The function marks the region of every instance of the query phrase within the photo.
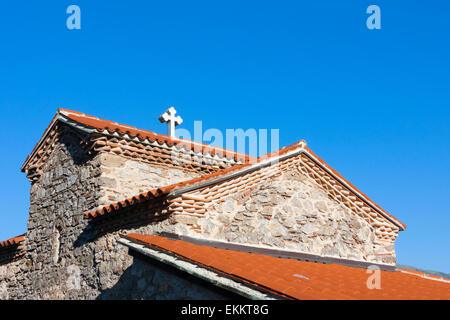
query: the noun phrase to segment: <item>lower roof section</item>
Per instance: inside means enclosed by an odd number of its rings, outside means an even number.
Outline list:
[[[223,275],[212,270],[208,269],[186,260],[180,259],[175,255],[148,246],[144,246],[137,242],[122,237],[119,242],[140,254],[163,263],[180,270],[220,288],[235,294],[237,294],[245,298],[256,300],[270,300],[277,299],[277,296],[273,296],[259,290],[251,288],[240,282],[228,277],[224,277]]]
[[[412,299],[422,300],[441,299],[450,299],[450,283],[423,278],[417,275],[394,271],[372,270],[335,264],[328,264],[276,257],[269,255],[217,248],[181,240],[172,240],[162,236],[130,234],[121,242],[133,249],[146,248],[173,258],[172,264],[188,263],[246,286],[232,290],[248,290],[255,289],[246,297],[264,299],[263,293],[268,293],[267,298],[277,296],[281,298],[309,300],[327,299],[336,300],[373,300],[378,299],[389,300]],[[377,276],[380,281],[373,281]],[[217,284],[216,280],[210,282]]]

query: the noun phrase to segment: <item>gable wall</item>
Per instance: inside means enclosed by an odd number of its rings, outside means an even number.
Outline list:
[[[93,254],[92,248],[89,244],[85,245],[83,238],[86,232],[87,221],[83,220],[83,213],[98,206],[100,165],[98,157],[89,157],[84,150],[80,148],[80,136],[66,127],[65,132],[59,139],[46,162],[38,179],[33,182],[30,189],[30,205],[28,223],[28,231],[25,236],[24,245],[26,251],[25,256],[21,261],[20,271],[15,273],[16,279],[8,284],[10,299],[56,299],[86,295],[90,296],[88,290],[77,293],[71,292],[67,281],[71,275],[70,265],[76,264],[83,266],[82,270],[86,275],[86,282],[95,287],[95,276],[88,271],[93,265]],[[8,273],[12,269],[8,265]]]
[[[300,172],[295,165],[289,169],[273,175],[274,167],[265,168],[251,174],[240,188],[244,190],[253,180],[262,179],[247,191],[237,191],[211,202],[205,215],[180,213],[172,218],[178,222],[176,229],[178,233],[195,237],[272,247],[319,255],[394,265],[395,261],[395,250],[394,241],[378,239],[376,231],[365,219],[356,214],[342,203],[331,198],[317,183]],[[196,197],[201,197],[212,191],[196,191],[189,194]],[[242,182],[238,178],[224,183],[231,187]],[[215,190],[227,190],[225,186],[219,187]]]

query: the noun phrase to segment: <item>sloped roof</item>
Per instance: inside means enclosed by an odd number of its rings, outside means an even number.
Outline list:
[[[60,121],[71,125],[89,133],[95,132],[106,135],[115,136],[132,141],[144,141],[169,148],[175,146],[179,150],[190,151],[212,157],[233,160],[234,166],[194,179],[148,191],[125,200],[111,204],[99,210],[85,214],[86,218],[98,216],[144,201],[171,193],[189,186],[196,186],[200,187],[204,184],[216,180],[234,176],[259,167],[263,163],[269,163],[275,158],[279,158],[292,151],[301,150],[320,166],[319,175],[324,176],[328,175],[337,179],[352,191],[352,195],[347,198],[359,198],[365,202],[360,208],[368,212],[374,209],[383,216],[390,220],[402,230],[406,228],[404,224],[389,214],[359,190],[308,148],[303,140],[281,149],[256,159],[247,155],[224,149],[184,139],[172,138],[165,135],[102,119],[75,111],[64,109],[58,109],[57,113],[34,148],[22,166],[22,171],[28,172],[30,162],[35,157],[46,157],[48,150],[39,151],[46,143],[53,145],[50,132],[56,123]]]
[[[85,213],[84,218],[94,218],[138,203],[166,195],[175,190],[179,190],[185,187],[197,185],[200,186],[204,183],[215,179],[224,177],[232,173],[238,172],[239,170],[251,167],[251,163],[244,163],[212,173],[207,175],[173,184],[163,187],[157,188],[130,198],[107,205],[100,209],[91,212]],[[298,147],[297,143],[293,145],[279,150],[278,155],[282,155]]]
[[[381,289],[368,289],[367,280],[371,275],[366,269],[351,267],[335,264],[325,264],[273,257],[268,255],[215,248],[210,246],[194,244],[186,241],[176,240],[170,240],[164,237],[151,235],[130,234],[126,237],[132,241],[169,254],[213,271],[269,293],[294,299],[311,300],[331,299],[336,300],[371,300],[380,299],[387,300],[410,299],[424,300],[441,299],[450,299],[450,283],[424,278],[418,275],[388,271],[380,271]]]
[[[361,206],[369,210],[374,210],[395,224],[400,230],[404,230],[406,226],[396,218],[389,214],[344,178],[335,170],[333,169],[307,147],[305,140],[300,141],[276,151],[258,158],[254,163],[246,163],[225,169],[200,177],[148,191],[125,200],[113,203],[91,212],[85,213],[85,218],[93,218],[117,211],[129,206],[163,196],[175,195],[211,184],[245,174],[253,170],[276,163],[281,159],[294,156],[301,152],[306,154],[309,158],[322,168],[320,174],[333,177],[337,179],[344,185],[354,192],[348,197],[354,197],[358,196],[360,200],[365,201],[366,205],[361,202]],[[367,207],[366,204],[371,207]]]
[[[176,138],[146,130],[141,129],[111,121],[102,119],[76,111],[59,108],[54,117],[42,136],[24,162],[21,168],[24,172],[28,164],[34,157],[39,156],[39,149],[44,145],[49,133],[57,122],[60,121],[75,127],[89,133],[95,132],[107,135],[119,137],[130,141],[145,142],[170,148],[175,147],[180,150],[188,151],[207,156],[230,160],[236,163],[243,163],[251,161],[254,158],[245,154],[189,140]]]
[[[19,235],[21,236],[14,237],[7,240],[3,241],[0,242],[0,248],[8,247],[14,245],[18,244],[24,240],[24,235]]]

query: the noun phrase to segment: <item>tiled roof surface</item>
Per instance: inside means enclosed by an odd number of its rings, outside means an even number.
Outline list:
[[[22,235],[20,236],[14,237],[10,239],[3,241],[0,242],[0,248],[11,246],[19,243],[23,241],[24,239],[24,235]]]
[[[99,209],[85,214],[85,218],[93,218],[98,216],[102,216],[129,206],[162,196],[167,195],[173,190],[191,186],[193,187],[203,185],[210,181],[214,182],[219,178],[225,178],[230,174],[235,172],[239,175],[239,170],[252,167],[252,163],[247,163],[240,165],[236,165],[229,168],[217,171],[211,174],[205,175],[201,177],[185,181],[149,191],[150,192],[143,193],[122,201],[111,204]],[[258,158],[254,166],[263,161],[282,156],[287,154],[292,151],[303,148],[308,155],[318,163],[326,168],[350,187],[360,194],[363,199],[374,206],[389,218],[404,229],[407,227],[395,218],[382,209],[366,196],[358,190],[349,182],[317,156],[307,147],[305,142],[302,140],[298,142],[271,153]],[[327,175],[324,171],[323,175]],[[364,206],[362,202],[359,203]]]
[[[84,218],[93,218],[104,215],[141,202],[166,195],[175,189],[194,185],[218,178],[247,167],[251,167],[251,163],[245,163],[243,164],[235,165],[231,167],[206,175],[196,178],[184,181],[178,183],[155,189],[149,191],[132,197],[118,202],[113,203],[102,208],[91,212],[85,213]],[[282,155],[298,148],[303,140],[281,149],[278,151],[271,154],[272,155]],[[265,156],[258,159],[257,161],[269,159]]]
[[[243,164],[239,165],[236,165],[232,167],[218,171],[217,172],[200,177],[159,188],[153,189],[147,192],[134,196],[130,198],[107,205],[97,210],[85,213],[83,217],[87,219],[105,215],[113,212],[130,206],[136,204],[155,198],[161,197],[169,194],[169,193],[177,188],[180,188],[185,186],[192,185],[211,179],[242,168],[248,166],[248,164]]]
[[[136,137],[141,140],[145,140],[146,139],[151,142],[157,142],[160,144],[165,144],[169,147],[174,146],[199,153],[208,154],[212,156],[217,155],[221,157],[225,157],[236,160],[234,161],[246,162],[252,159],[250,156],[240,153],[189,140],[176,138],[146,130],[136,128],[132,126],[121,124],[114,122],[97,118],[97,117],[84,114],[80,112],[59,108],[58,112],[72,120],[85,126],[95,129],[99,132],[108,131],[110,134],[117,133],[121,135],[127,135],[131,138]]]
[[[56,114],[35,146],[22,165],[21,170],[26,173],[30,181],[35,181],[39,178],[42,169],[59,139],[61,134],[66,134],[65,126],[60,124],[62,123],[83,132],[88,135],[83,142],[87,152],[111,152],[126,157],[137,158],[145,162],[154,162],[168,166],[173,165],[204,173],[210,173],[240,163],[253,162],[256,158],[245,154],[189,140],[169,137],[169,136],[102,119],[75,111],[59,108]]]
[[[205,173],[216,171],[211,174],[203,175],[202,177],[153,190],[119,202],[114,203],[94,212],[86,213],[85,217],[93,217],[126,207],[130,205],[156,197],[166,195],[174,189],[196,184],[200,185],[204,182],[224,176],[231,172],[242,168],[283,154],[303,146],[307,155],[325,169],[319,175],[334,175],[352,190],[356,192],[360,198],[378,211],[403,229],[406,229],[405,225],[389,214],[360,191],[309,149],[305,143],[297,143],[256,159],[247,155],[183,139],[173,139],[168,136],[102,119],[75,111],[60,108],[42,137],[26,160],[22,168],[33,182],[41,175],[39,169],[48,157],[49,150],[42,150],[41,144],[53,143],[48,135],[55,123],[62,119],[68,119],[81,126],[105,135],[118,136],[122,139],[127,139],[152,142],[169,147],[177,146],[178,150],[182,149],[211,156],[215,158],[228,159],[243,163],[243,164],[220,170],[220,167],[203,169]],[[371,209],[359,202],[363,210],[376,217],[376,213],[370,213]],[[135,156],[127,147],[125,153],[130,153]],[[162,157],[160,161],[168,161]],[[353,194],[349,198],[356,198]],[[96,141],[99,145],[102,141]],[[146,154],[150,152],[141,151]]]
[[[325,264],[278,258],[266,255],[214,248],[207,246],[202,246],[179,240],[172,240],[159,236],[131,234],[126,237],[131,240],[162,251],[178,257],[241,281],[251,284],[267,291],[297,299],[309,300],[324,299],[350,300],[377,299],[391,300],[408,299],[426,300],[437,299],[450,299],[450,284],[443,282],[424,278],[418,275],[408,274],[400,272],[381,271],[381,289],[367,289],[367,280],[371,276],[366,269],[345,266],[334,264]]]

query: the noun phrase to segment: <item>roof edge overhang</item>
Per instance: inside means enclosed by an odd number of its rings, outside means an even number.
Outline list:
[[[302,140],[294,144],[256,159],[250,159],[248,165],[213,179],[209,179],[203,182],[184,187],[175,188],[169,192],[168,196],[176,196],[200,188],[227,180],[243,174],[257,170],[264,167],[270,166],[291,157],[304,153],[331,176],[359,197],[362,201],[389,221],[398,227],[400,231],[406,230],[406,226],[398,220],[386,212],[335,171],[309,149],[305,141]],[[57,112],[42,136],[34,148],[21,167],[21,171],[25,172],[27,166],[49,134],[56,122],[60,121],[70,126],[87,133],[91,133],[97,130],[71,119],[70,116],[81,116],[92,119],[98,119],[97,117],[89,116],[79,112],[58,108]],[[198,142],[181,139],[175,139],[180,142],[184,141],[203,147],[212,147]],[[124,138],[130,140],[134,140],[125,134]],[[225,153],[232,151],[223,149]],[[111,135],[110,133],[100,132],[104,134]],[[194,153],[194,149],[189,151]],[[205,156],[200,150],[203,156]]]
[[[260,290],[255,289],[235,279],[216,272],[187,260],[181,259],[164,251],[155,249],[141,243],[132,240],[126,237],[118,239],[119,243],[139,253],[182,271],[187,273],[195,277],[210,283],[213,285],[239,295],[245,298],[255,300],[270,300],[279,299],[278,297]]]
[[[236,164],[243,163],[239,160],[234,160],[235,157],[247,159],[251,162],[254,158],[245,154],[201,143],[195,141],[177,138],[172,138],[163,134],[159,134],[148,131],[150,133],[154,135],[164,137],[174,142],[174,145],[171,147],[164,143],[150,142],[148,144],[168,149],[174,148],[178,151],[184,149],[184,152],[203,157],[222,161],[227,163]],[[56,122],[60,121],[70,126],[87,133],[98,132],[108,136],[117,137],[118,133],[111,133],[107,130],[100,131],[95,128],[80,123],[70,117],[71,115],[79,117],[82,116],[88,119],[102,120],[96,117],[86,115],[82,113],[66,109],[58,108],[57,112],[30,154],[27,157],[21,167],[21,171],[25,172],[26,167],[33,158],[47,137],[49,133],[53,128]],[[186,150],[183,146],[177,147],[178,142],[180,144],[190,144],[203,150],[203,149],[208,150],[210,149],[219,150],[223,156],[211,155],[207,153],[197,152],[194,150]],[[137,137],[133,138],[125,134],[120,137],[130,141],[136,141]],[[124,125],[119,125],[125,128],[127,127],[135,129],[137,128]],[[145,140],[138,142],[145,143]],[[231,154],[233,157],[229,158]]]
[[[211,239],[191,237],[192,236],[166,232],[155,232],[155,236],[163,237],[169,240],[178,240],[201,246],[206,246],[214,248],[251,253],[264,255],[286,259],[296,259],[294,260],[326,264],[334,264],[349,267],[366,269],[371,266],[375,266],[384,271],[396,272],[396,266],[394,265],[355,259],[341,258],[330,256],[314,254],[300,251],[295,251],[283,248],[269,246],[261,244],[250,244]],[[127,235],[132,237],[132,234]]]
[[[291,151],[279,156],[271,157],[260,162],[255,163],[240,169],[235,170],[229,173],[214,179],[211,179],[199,184],[177,189],[177,188],[169,192],[168,196],[177,196],[197,189],[202,188],[228,180],[234,178],[238,176],[252,172],[262,168],[270,166],[296,155],[300,154],[306,144],[303,140],[299,142],[298,150]]]
[[[72,113],[73,114],[77,114],[64,109],[58,108],[56,113],[49,125],[44,132],[40,139],[35,146],[32,151],[27,157],[21,167],[21,171],[24,172],[27,165],[35,155],[47,137],[49,133],[53,128],[56,122],[60,121],[84,132],[89,133],[95,131],[95,129],[89,128],[76,122],[76,121],[70,119],[67,115]]]
[[[398,227],[400,231],[405,230],[406,226],[394,217],[390,215],[382,209],[350,183],[328,166],[324,164],[324,161],[311,152],[304,140],[299,140],[301,141],[257,159],[261,161],[253,164],[249,163],[236,167],[228,168],[222,175],[219,171],[213,174],[212,177],[205,176],[203,182],[201,178],[197,178],[187,181],[152,190],[148,193],[152,193],[152,199],[162,196],[173,198],[189,192],[222,182],[244,174],[249,173],[262,168],[276,164],[291,157],[299,155],[303,153],[307,156],[336,180],[354,193],[362,201],[385,219]],[[85,213],[85,218],[93,218],[97,216],[91,214],[102,209],[91,212]],[[133,197],[139,198],[141,195]]]
[[[247,173],[275,164],[291,157],[299,155],[303,153],[307,155],[312,160],[329,174],[358,196],[362,200],[369,206],[385,218],[397,226],[402,231],[406,229],[406,225],[405,225],[395,218],[386,213],[385,211],[380,209],[374,202],[369,199],[353,186],[349,184],[346,180],[336,174],[321,162],[319,158],[310,151],[305,141],[303,139],[297,143],[298,147],[294,150],[278,156],[272,157],[252,165],[237,170],[214,179],[210,180],[194,185],[172,190],[167,196],[176,196],[205,187],[222,182]]]
[[[0,241],[0,248],[2,248],[9,247],[14,245],[18,245],[22,242],[24,241],[25,237],[25,232],[24,234],[14,237],[4,241]]]

